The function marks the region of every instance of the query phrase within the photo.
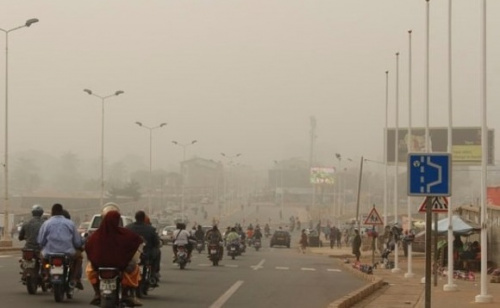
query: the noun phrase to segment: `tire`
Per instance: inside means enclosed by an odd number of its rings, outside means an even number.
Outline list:
[[[64,285],[62,284],[56,284],[51,288],[53,288],[54,298],[56,302],[60,302],[63,300],[64,296]]]
[[[181,270],[185,269],[186,263],[182,262],[180,263],[179,264]]]
[[[236,259],[235,258],[235,256],[233,255],[231,255],[232,260]]]
[[[34,270],[27,270],[26,275],[26,284],[27,290],[29,294],[36,294],[37,289],[38,285],[38,277],[36,277],[35,272]]]
[[[213,261],[212,259],[213,266],[217,266],[218,265],[218,261],[214,259]]]
[[[100,307],[103,308],[114,308],[118,306],[115,304],[115,300],[116,296],[111,296],[113,297],[101,297]]]

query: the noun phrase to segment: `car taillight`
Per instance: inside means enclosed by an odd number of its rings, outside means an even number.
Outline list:
[[[51,264],[54,266],[62,266],[63,264],[63,258],[52,258],[51,260]]]

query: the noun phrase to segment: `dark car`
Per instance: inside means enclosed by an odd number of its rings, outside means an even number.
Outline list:
[[[290,249],[291,238],[290,233],[287,231],[277,230],[279,231],[275,231],[270,241],[270,247],[277,246],[285,246]]]

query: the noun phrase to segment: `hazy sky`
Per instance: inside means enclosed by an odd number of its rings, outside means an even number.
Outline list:
[[[151,127],[166,121],[169,126],[154,131],[154,161],[159,166],[175,165],[182,157],[182,149],[173,145],[171,141],[187,142],[196,139],[200,142],[188,148],[187,153],[220,160],[220,151],[231,155],[242,153],[240,163],[271,166],[273,161],[293,157],[309,158],[309,116],[317,117],[317,159],[336,164],[334,153],[342,153],[344,157],[382,159],[385,116],[385,71],[390,70],[390,127],[394,126],[396,52],[400,51],[400,126],[407,126],[408,119],[408,30],[413,29],[413,125],[424,126],[424,102],[425,0],[246,0],[136,1],[3,0],[0,12],[0,28],[9,29],[23,24],[27,19],[38,18],[41,22],[11,33],[9,37],[9,134],[10,154],[26,149],[36,149],[58,155],[72,150],[88,160],[100,157],[101,101],[83,92],[86,87],[103,96],[122,90],[126,94],[106,100],[105,155],[108,160],[117,160],[128,154],[142,155],[147,163],[149,156],[149,132],[133,124],[138,120]],[[480,1],[453,0],[454,126],[480,126],[479,57]],[[447,126],[447,0],[432,0],[431,5],[431,126]],[[488,126],[496,130],[497,145],[500,137],[500,40],[500,0],[488,2]],[[0,137],[3,157],[4,128],[5,35],[0,32]]]

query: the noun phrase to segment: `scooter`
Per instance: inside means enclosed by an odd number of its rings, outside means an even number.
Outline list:
[[[187,250],[185,246],[180,245],[177,247],[176,262],[179,266],[181,270],[185,269],[185,267],[188,262],[188,254]]]
[[[253,241],[253,245],[256,251],[258,251],[261,247],[261,239],[254,239]]]

